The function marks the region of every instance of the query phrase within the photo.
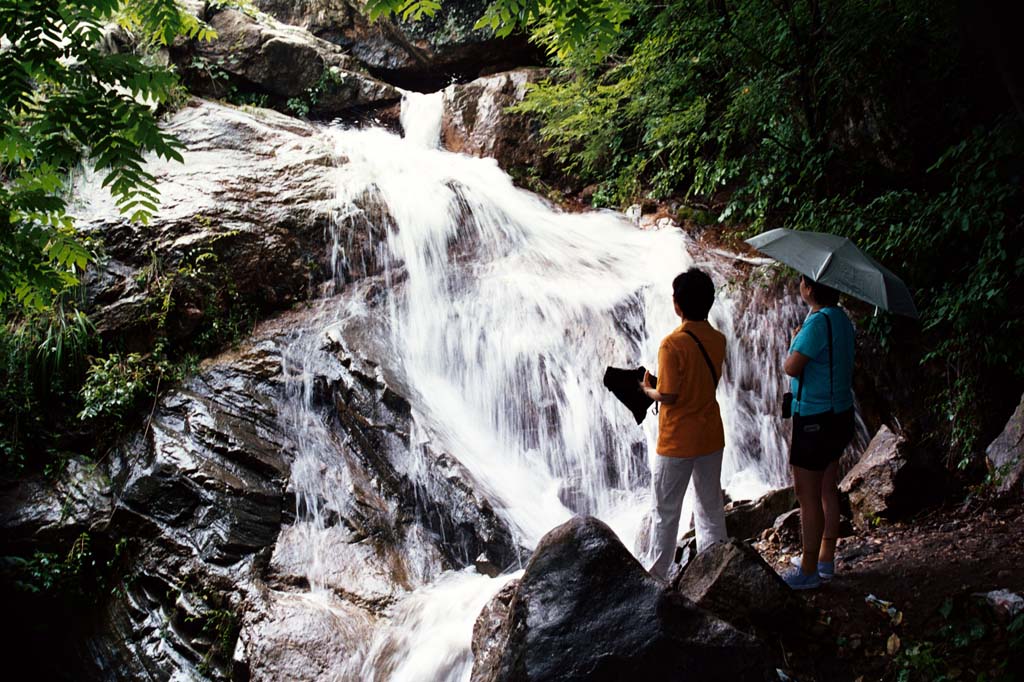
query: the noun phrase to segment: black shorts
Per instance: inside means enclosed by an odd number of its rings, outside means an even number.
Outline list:
[[[805,416],[793,414],[793,429],[790,453],[790,464],[805,469],[816,471],[823,471],[834,461],[839,459],[854,436],[854,412],[851,408],[843,412],[837,413],[829,412]]]

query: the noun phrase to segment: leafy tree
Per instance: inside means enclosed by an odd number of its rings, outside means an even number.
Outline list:
[[[603,56],[610,49],[621,26],[630,18],[634,4],[628,0],[494,0],[476,24],[476,28],[490,28],[500,37],[507,36],[517,29],[531,29],[537,41],[546,47],[551,54],[564,58],[575,52],[586,49]],[[364,8],[370,18],[375,19],[385,16],[397,15],[406,20],[414,20],[434,15],[444,4],[438,0],[367,0]]]
[[[0,303],[12,298],[29,307],[41,308],[75,283],[90,258],[90,245],[75,233],[73,219],[66,210],[70,173],[85,161],[100,173],[122,212],[133,220],[146,221],[156,209],[158,199],[153,177],[143,168],[144,154],[151,152],[164,158],[181,160],[178,141],[158,128],[155,109],[170,97],[177,78],[168,68],[150,63],[144,56],[104,49],[105,38],[114,25],[134,33],[142,44],[168,45],[179,34],[205,39],[214,33],[171,0],[0,0],[0,249]]]

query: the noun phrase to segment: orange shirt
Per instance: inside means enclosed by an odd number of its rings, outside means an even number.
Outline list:
[[[726,338],[706,321],[686,321],[666,337],[659,346],[657,390],[662,393],[678,395],[675,404],[660,404],[658,438],[656,452],[661,455],[673,457],[695,457],[711,453],[724,447],[724,431],[712,375],[696,342],[684,330],[692,332],[701,340],[720,378],[726,350]]]

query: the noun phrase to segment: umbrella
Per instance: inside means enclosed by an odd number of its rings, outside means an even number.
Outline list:
[[[646,370],[643,366],[633,369],[624,369],[612,367],[606,367],[603,383],[632,413],[638,425],[642,422],[646,415],[648,409],[654,402],[642,391],[639,385],[643,380]],[[656,377],[652,375],[651,379],[652,385],[656,384]]]
[[[900,278],[865,254],[849,239],[831,234],[778,228],[745,240],[754,248],[816,281],[886,310],[914,318],[919,316],[908,289]]]

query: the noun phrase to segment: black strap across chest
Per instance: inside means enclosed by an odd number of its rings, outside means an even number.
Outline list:
[[[830,398],[830,409],[834,409],[833,386],[833,349],[832,326],[829,316],[822,311],[819,311],[813,314],[820,314],[824,317],[827,327],[829,364]],[[799,378],[799,385],[796,397],[798,404],[801,399],[804,382],[804,371],[802,371]]]
[[[682,330],[687,334],[695,341],[711,373],[715,387],[716,389],[719,382],[719,378],[709,355],[701,341],[694,333],[689,330]]]

